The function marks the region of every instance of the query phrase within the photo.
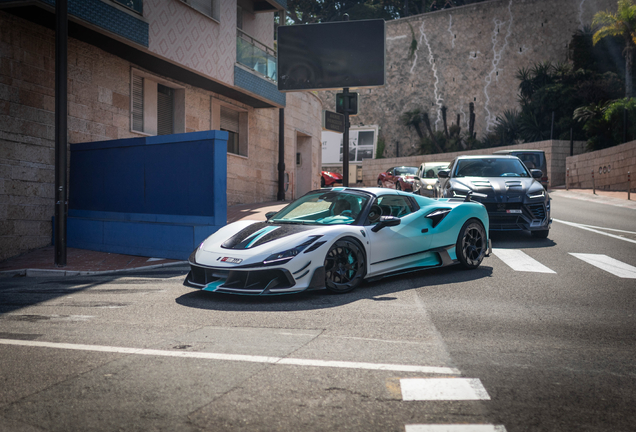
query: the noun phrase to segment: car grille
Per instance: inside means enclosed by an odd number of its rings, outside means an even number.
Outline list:
[[[525,205],[521,203],[484,203],[489,215],[489,229],[496,231],[527,230],[533,221],[539,220],[544,221],[547,216],[547,210],[544,203]],[[522,213],[507,213],[506,210],[514,210],[522,210]]]
[[[532,204],[527,206],[527,207],[529,211],[532,215],[534,219],[544,219],[546,216],[546,209],[544,204],[543,203],[540,203],[536,204]]]
[[[496,213],[502,211],[514,209],[522,209],[522,203],[483,203],[488,213]]]
[[[279,269],[249,270],[225,270],[196,266],[191,264],[191,269],[189,282],[202,288],[213,282],[225,281],[214,291],[219,292],[226,292],[252,294],[259,294],[265,290],[275,288],[280,289],[293,287],[295,283],[293,278],[287,270]]]

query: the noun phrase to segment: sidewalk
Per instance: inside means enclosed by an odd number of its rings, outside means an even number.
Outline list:
[[[67,248],[67,265],[62,268],[56,267],[54,263],[54,246],[47,246],[7,260],[0,262],[0,281],[5,277],[36,276],[68,276],[92,274],[102,274],[139,269],[148,269],[168,266],[183,265],[185,261],[174,260],[150,257],[142,257],[71,248]],[[267,212],[279,210],[290,202],[266,202],[228,207],[227,215],[228,223],[245,219],[258,220],[264,220]]]
[[[551,196],[558,196],[575,199],[600,203],[621,207],[636,209],[636,192],[631,193],[631,200],[627,200],[629,194],[625,191],[606,191],[597,189],[595,195],[592,189],[575,189],[565,190],[564,186],[548,190]]]
[[[167,266],[182,265],[186,262],[182,261],[150,257],[141,257],[70,248],[67,249],[67,266],[59,268],[54,265],[54,246],[48,246],[30,252],[23,255],[0,262],[0,280],[4,277],[35,276],[69,276],[87,274],[102,274],[139,269],[148,269]],[[563,187],[550,190],[550,194],[568,198],[599,202],[611,205],[636,209],[636,192],[631,201],[627,201],[627,192],[621,192],[597,190],[595,195],[591,190],[572,189],[567,192]],[[279,210],[290,202],[268,202],[242,205],[228,207],[227,216],[228,223],[244,220],[264,220],[267,212]]]

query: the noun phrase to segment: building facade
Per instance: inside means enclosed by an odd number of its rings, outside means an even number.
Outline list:
[[[227,154],[227,205],[277,200],[280,109],[284,109],[285,169],[290,179],[286,200],[319,186],[321,159],[320,128],[322,102],[312,93],[279,93],[276,84],[276,54],[274,40],[274,13],[285,10],[286,0],[69,0],[68,81],[68,145],[97,141],[224,129],[229,135]],[[50,244],[54,203],[55,144],[54,103],[55,38],[54,25],[55,2],[51,0],[28,1],[0,0],[0,260]]]

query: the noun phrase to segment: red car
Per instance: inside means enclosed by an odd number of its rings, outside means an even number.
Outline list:
[[[394,188],[400,190],[411,192],[414,192],[414,184],[418,171],[418,167],[404,166],[400,166],[396,167],[393,167],[378,175],[378,187]]]
[[[325,171],[321,171],[321,188],[328,187],[332,187],[337,184],[342,185],[343,183],[343,176],[338,173],[329,172]]]

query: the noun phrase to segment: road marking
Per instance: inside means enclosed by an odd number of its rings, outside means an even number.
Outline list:
[[[490,397],[479,379],[457,378],[444,378],[438,379],[417,378],[413,379],[400,379],[403,400],[408,401],[414,401],[451,400],[455,401],[462,400],[490,400]]]
[[[493,253],[506,264],[514,270],[517,271],[531,272],[548,273],[557,273],[529,256],[520,250],[512,249],[493,248]]]
[[[450,424],[444,425],[438,424],[432,425],[405,425],[405,432],[506,432],[504,425],[480,424]]]
[[[174,351],[93,345],[91,345],[5,339],[0,339],[0,344],[35,347],[87,351],[128,354],[202,359],[228,361],[241,361],[245,362],[314,367],[323,367],[387,371],[412,372],[431,374],[458,375],[459,371],[454,368],[411,365],[389,364],[337,361],[318,360],[261,356],[200,352]]]
[[[613,274],[621,278],[636,279],[636,267],[627,264],[605,255],[597,254],[571,253],[569,254],[588,263],[598,268]]]
[[[616,235],[604,232],[593,228],[596,228],[608,230],[628,233],[632,234],[636,234],[636,233],[632,233],[628,231],[624,231],[605,228],[599,227],[594,227],[582,224],[575,223],[556,219],[552,219],[554,221],[585,230],[607,236],[613,238],[629,242],[636,244],[636,240],[631,239]]]

